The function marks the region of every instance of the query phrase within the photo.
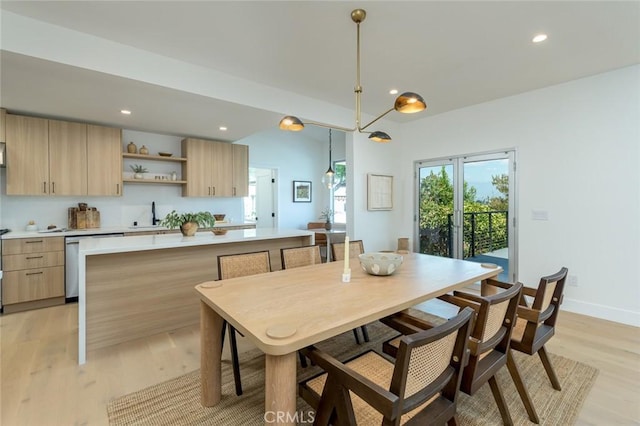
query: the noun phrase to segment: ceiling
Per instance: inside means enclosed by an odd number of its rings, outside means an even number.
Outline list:
[[[412,115],[390,113],[388,119],[401,123],[639,63],[640,59],[640,2],[441,1],[273,1],[106,1],[1,1],[3,21],[8,12],[111,41],[185,63],[244,79],[276,91],[277,107],[265,109],[265,103],[245,98],[237,102],[169,87],[119,75],[112,70],[101,72],[61,61],[54,61],[4,47],[12,34],[2,33],[1,80],[1,104],[10,111],[88,121],[159,133],[237,140],[257,132],[275,127],[284,113],[295,113],[299,96],[341,108],[354,109],[356,27],[350,18],[351,9],[365,8],[368,16],[361,26],[361,73],[363,113],[375,116],[392,107],[394,96],[388,93],[391,88],[420,93],[428,103],[428,111]],[[542,31],[550,37],[545,43],[533,44],[531,38]],[[126,106],[134,112],[128,118],[115,112]],[[228,132],[220,132],[218,125],[227,125]]]

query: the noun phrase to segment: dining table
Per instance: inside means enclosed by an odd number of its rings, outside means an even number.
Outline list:
[[[278,424],[295,425],[297,388],[296,374],[298,350],[346,332],[449,292],[498,275],[502,269],[498,266],[414,253],[403,254],[403,263],[392,275],[376,276],[366,273],[357,262],[351,262],[350,280],[343,283],[344,260],[219,281],[204,282],[196,286],[200,299],[201,333],[201,404],[206,407],[216,406],[222,397],[221,366],[222,327],[225,319],[265,354],[265,424],[271,424],[278,419]]]

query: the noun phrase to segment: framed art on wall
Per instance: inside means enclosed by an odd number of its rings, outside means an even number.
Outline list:
[[[374,174],[367,174],[367,209],[371,211],[386,210],[392,210],[393,206],[393,176]]]
[[[312,185],[311,181],[293,181],[293,202],[311,202],[311,193]]]

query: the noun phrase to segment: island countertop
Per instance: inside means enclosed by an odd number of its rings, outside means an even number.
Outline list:
[[[186,247],[245,242],[250,241],[271,240],[275,238],[282,238],[306,236],[314,236],[313,232],[305,230],[269,228],[261,228],[257,229],[229,230],[225,235],[215,235],[209,231],[197,232],[193,237],[185,237],[180,234],[149,235],[91,239],[84,239],[80,241],[79,254],[83,256],[102,254],[119,253]]]

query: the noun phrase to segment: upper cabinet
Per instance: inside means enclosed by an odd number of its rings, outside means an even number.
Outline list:
[[[92,125],[87,125],[87,195],[94,196],[122,196],[122,158],[121,154],[122,138],[122,129]]]
[[[7,188],[7,195],[48,195],[50,190],[49,174],[48,129],[48,120],[39,118],[13,115],[8,114],[6,120]]]
[[[8,114],[7,119],[7,195],[58,195],[62,196],[91,195],[121,195],[121,177],[120,130],[105,128],[78,123],[14,115]]]
[[[48,120],[49,140],[48,146],[49,154],[49,167],[50,195],[59,195],[63,196],[87,194],[87,124],[53,120]]]
[[[187,162],[183,164],[182,176],[188,181],[183,187],[183,196],[194,197],[223,197],[246,196],[248,192],[248,146],[191,138],[182,140],[182,156],[187,158]]]
[[[0,143],[5,142],[6,140],[6,111],[4,108],[0,108]]]

